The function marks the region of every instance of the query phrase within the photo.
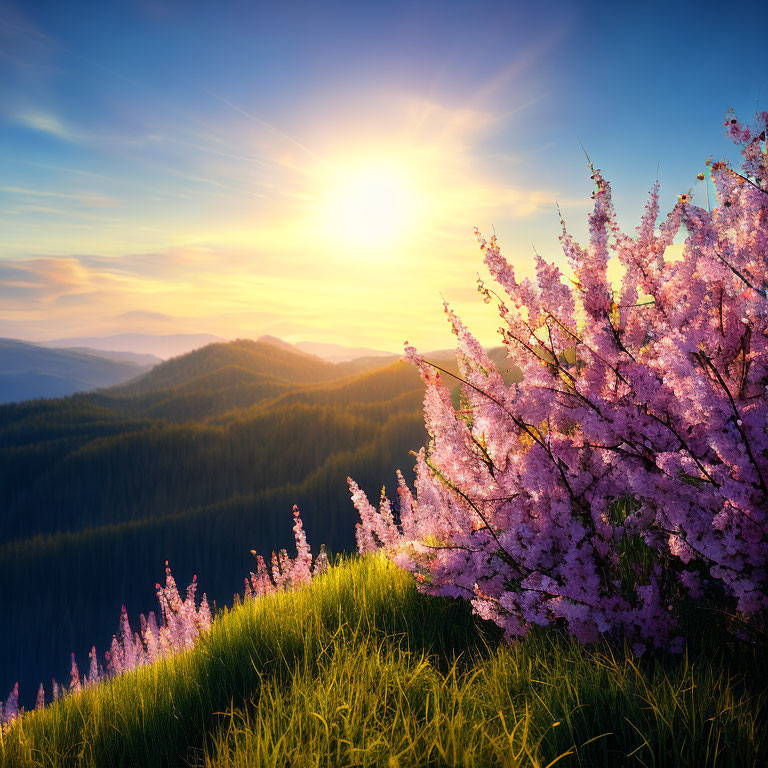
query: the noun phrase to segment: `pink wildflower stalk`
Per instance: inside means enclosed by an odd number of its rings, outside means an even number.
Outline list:
[[[292,565],[291,574],[291,585],[294,587],[305,586],[311,581],[312,575],[312,556],[303,527],[298,507],[294,505],[293,510],[294,524],[293,529],[296,543],[297,555]]]
[[[255,575],[252,571],[249,579],[246,579],[245,586],[246,586],[245,597],[257,597],[274,592],[275,588],[274,584],[270,578],[267,566],[262,556],[257,554],[255,550],[251,550],[251,554],[257,559],[257,571]]]
[[[11,691],[4,705],[0,699],[0,729],[5,725],[9,724],[22,714],[18,704],[18,700],[19,690],[17,682]]]
[[[70,685],[69,688],[70,692],[75,692],[80,691],[82,686],[79,672],[74,653],[71,653]]]
[[[312,577],[323,575],[328,572],[329,563],[324,543],[322,544],[318,555],[312,568]]]
[[[90,686],[96,684],[101,681],[102,676],[100,673],[98,658],[95,646],[94,645],[89,653],[89,671],[85,683]]]
[[[213,620],[206,594],[204,592],[203,594],[200,607],[197,613],[197,624],[199,633],[207,632],[210,628]]]

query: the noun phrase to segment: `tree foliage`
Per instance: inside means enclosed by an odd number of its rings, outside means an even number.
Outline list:
[[[480,241],[484,259],[502,295],[479,283],[485,302],[497,302],[508,357],[524,372],[521,384],[506,384],[483,349],[446,304],[446,311],[456,337],[462,392],[460,409],[454,408],[440,371],[406,344],[406,358],[417,366],[426,384],[425,421],[432,440],[417,458],[415,496],[399,478],[399,524],[386,496],[376,511],[353,482],[350,487],[361,517],[357,542],[362,551],[380,547],[415,575],[423,591],[468,599],[477,613],[500,624],[510,638],[525,634],[531,625],[564,624],[580,641],[593,641],[603,632],[629,637],[639,654],[648,646],[677,646],[675,608],[681,597],[709,595],[729,601],[742,616],[760,625],[768,612],[768,170],[766,147],[767,112],[750,128],[728,115],[726,128],[744,155],[741,173],[720,161],[706,164],[720,204],[711,211],[694,205],[689,194],[682,194],[669,214],[659,222],[659,184],[655,184],[637,232],[630,237],[618,225],[608,181],[591,165],[594,187],[589,243],[582,247],[563,226],[561,243],[574,277],[566,282],[557,266],[536,255],[536,280],[518,280],[494,238]],[[613,291],[606,268],[613,257],[625,268],[619,291]],[[681,257],[674,259],[671,247],[678,232],[686,235]]]

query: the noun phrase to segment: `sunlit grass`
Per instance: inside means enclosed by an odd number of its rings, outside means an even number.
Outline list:
[[[416,593],[409,577],[378,557],[345,561],[304,591],[262,598],[224,613],[197,649],[70,697],[40,713],[30,714],[6,734],[0,753],[1,768],[74,765],[91,767],[197,765],[221,768],[255,766],[546,766],[560,756],[559,765],[600,766],[759,766],[768,753],[766,663],[756,651],[725,646],[713,628],[701,633],[686,656],[637,660],[623,648],[586,649],[554,633],[533,634],[513,647],[500,644],[497,632],[476,622],[461,603],[424,598]]]

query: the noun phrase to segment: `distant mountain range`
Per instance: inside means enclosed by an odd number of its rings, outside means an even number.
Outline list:
[[[253,372],[253,364],[244,368],[243,363],[252,357],[254,342],[238,342],[236,354],[219,337],[212,334],[157,334],[125,333],[101,337],[71,337],[42,342],[0,339],[0,403],[21,401],[40,398],[54,398],[123,384],[139,377],[167,359],[171,364],[163,367],[150,379],[143,379],[130,391],[134,393],[163,382],[168,386],[175,386],[179,376],[188,377],[187,389],[196,389],[210,372],[210,365],[217,369],[212,379],[233,385],[259,378],[266,380],[274,379],[277,373],[271,369],[268,351],[277,348],[292,352],[292,360],[302,360],[307,372],[304,376],[297,370],[297,381],[308,380],[317,375],[321,381],[358,373],[397,359],[396,355],[369,348],[348,348],[340,345],[305,342],[294,345],[272,336],[263,336],[259,338],[258,373]],[[349,363],[348,367],[338,370],[328,368],[329,363]],[[208,353],[201,355],[195,353],[212,344],[216,346]],[[172,363],[175,358],[184,362]]]
[[[153,354],[129,351],[96,349],[88,347],[71,347],[67,351],[77,352],[119,362],[123,362],[132,363],[143,368],[147,368],[161,363],[163,359]],[[37,345],[44,348],[46,345]]]
[[[395,359],[399,356],[395,353],[364,347],[358,347],[352,348],[333,343],[309,342],[299,342],[292,344],[273,336],[263,335],[258,340],[288,349],[316,356],[333,363],[347,362],[362,358],[388,358]]]
[[[188,353],[211,343],[225,341],[221,337],[211,334],[158,334],[124,333],[100,337],[70,337],[41,342],[42,346],[54,348],[81,349],[91,354],[96,351],[107,352],[111,355],[122,353],[142,356],[150,355],[152,359],[143,361],[143,364],[149,364]],[[355,359],[373,357],[394,359],[399,356],[394,353],[366,347],[347,347],[333,343],[309,342],[300,342],[292,344],[272,335],[261,335],[258,341],[281,347],[288,350],[318,357],[329,362],[348,362]]]
[[[165,359],[184,354],[213,342],[220,342],[223,338],[210,334],[159,334],[124,333],[107,336],[97,337],[73,337],[63,338],[42,342],[45,346],[53,348],[72,348],[85,347],[91,350],[100,350],[114,352],[128,352],[153,355],[161,359]]]
[[[120,353],[96,352],[86,349],[52,349],[34,344],[8,339],[0,339],[0,402],[12,402],[40,398],[63,397],[77,392],[112,386],[132,379],[147,371],[157,360],[147,356],[130,355],[126,357]]]
[[[99,337],[68,337],[42,342],[43,346],[54,348],[83,349],[92,354],[95,350],[108,352],[112,355],[122,352],[143,355],[151,355],[153,359],[146,363],[167,359],[188,353],[211,343],[225,341],[221,337],[211,334],[158,334],[125,333]],[[381,350],[364,347],[347,347],[333,343],[309,342],[300,342],[292,344],[272,335],[261,335],[258,341],[281,347],[288,350],[318,357],[329,362],[347,362],[360,358],[374,357],[395,359],[398,355]]]

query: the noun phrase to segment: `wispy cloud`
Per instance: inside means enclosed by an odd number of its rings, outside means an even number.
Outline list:
[[[119,201],[114,198],[98,193],[71,193],[49,190],[31,189],[22,187],[6,186],[0,186],[0,191],[8,194],[14,196],[37,198],[53,198],[71,201],[85,207],[94,208],[106,208],[115,207]]]
[[[64,124],[60,118],[50,113],[40,112],[31,112],[23,111],[15,115],[15,121],[19,124],[38,132],[52,136],[61,140],[74,143],[82,140],[82,136]]]
[[[282,130],[263,119],[234,104],[221,96],[208,91],[209,95],[236,112],[262,128],[274,136],[290,144],[299,149],[315,160],[320,160],[318,155],[302,143]]]

